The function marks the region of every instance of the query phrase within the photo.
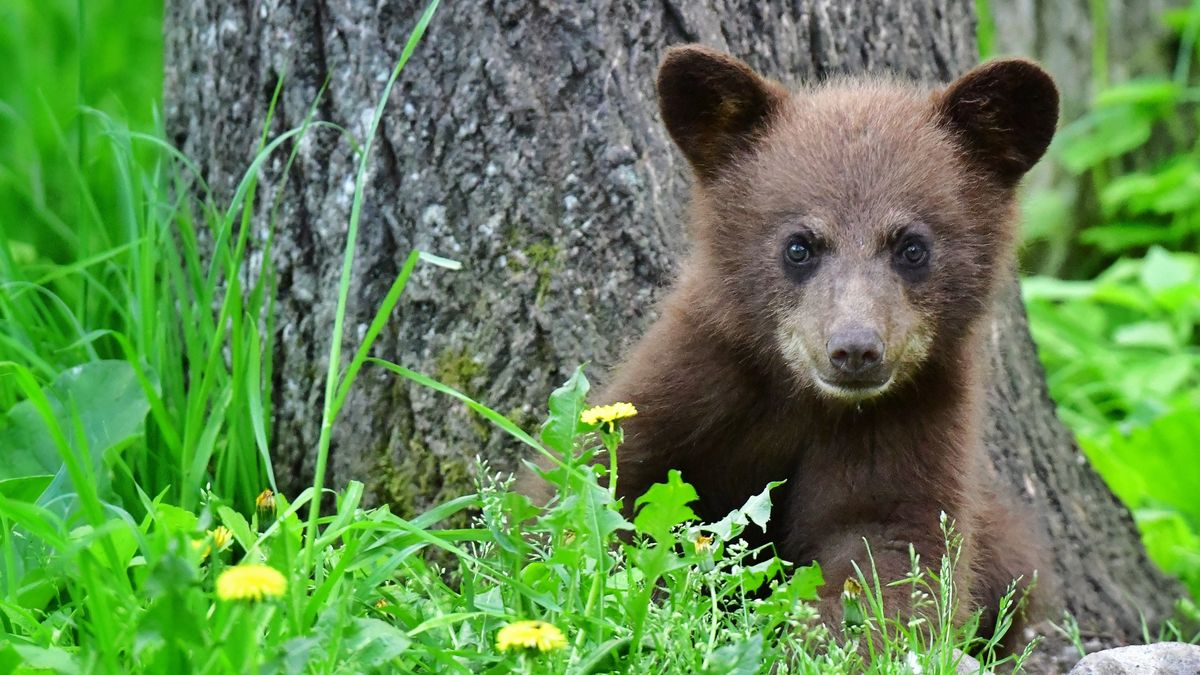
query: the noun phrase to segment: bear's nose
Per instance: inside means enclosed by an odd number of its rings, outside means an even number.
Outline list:
[[[860,376],[879,366],[881,362],[884,348],[881,337],[875,330],[867,328],[853,328],[838,332],[827,342],[827,350],[832,365],[841,373],[851,376]]]

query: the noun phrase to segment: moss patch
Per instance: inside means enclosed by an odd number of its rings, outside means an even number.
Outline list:
[[[445,349],[438,356],[435,363],[436,376],[439,381],[471,396],[475,396],[473,384],[473,380],[481,374],[483,370],[482,365],[475,361],[469,350],[463,347]]]
[[[438,456],[423,444],[413,440],[408,443],[398,462],[394,461],[394,455],[383,448],[377,455],[381,459],[376,468],[376,478],[373,482],[380,501],[391,505],[392,511],[402,517],[411,518],[436,505],[475,491],[476,483],[468,462],[462,458]],[[467,527],[470,519],[470,513],[458,513],[445,524],[449,527]]]
[[[519,248],[523,256],[510,256],[508,264],[509,268],[514,271],[532,270],[537,277],[535,302],[538,306],[542,305],[553,275],[560,265],[561,248],[548,240],[538,241],[519,247],[517,239],[514,235],[509,241],[510,247],[515,249]]]

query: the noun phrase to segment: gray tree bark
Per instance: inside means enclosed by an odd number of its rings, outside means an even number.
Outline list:
[[[440,378],[533,428],[549,391],[584,360],[597,380],[647,323],[686,243],[679,228],[690,177],[657,118],[653,80],[658,59],[668,44],[699,40],[744,58],[761,71],[792,83],[849,72],[893,70],[927,81],[947,81],[976,61],[971,0],[698,0],[561,2],[494,0],[484,3],[446,3],[393,93],[371,167],[353,282],[346,349],[353,349],[407,252],[415,247],[459,259],[463,272],[420,268],[375,353]],[[228,195],[252,155],[277,77],[287,77],[275,118],[276,131],[299,125],[327,76],[330,82],[317,114],[363,136],[373,105],[422,7],[412,1],[264,0],[248,3],[175,1],[168,9],[166,103],[169,136],[204,169],[217,194]],[[1047,521],[1060,585],[1048,605],[1073,612],[1085,628],[1124,642],[1140,636],[1140,615],[1157,622],[1180,591],[1148,563],[1129,515],[1095,475],[1054,413],[1014,285],[998,306],[988,357],[995,367],[988,438],[1000,475],[1024,494]],[[293,494],[311,476],[340,259],[351,200],[354,165],[349,145],[327,131],[314,131],[303,143],[280,209],[274,261],[279,279],[272,444],[277,472]],[[521,449],[449,400],[377,370],[366,370],[336,428],[329,485],[364,478],[374,499],[407,514],[473,488],[474,457],[481,454],[496,468],[512,468]],[[263,171],[258,228],[265,222],[285,158],[281,154]]]

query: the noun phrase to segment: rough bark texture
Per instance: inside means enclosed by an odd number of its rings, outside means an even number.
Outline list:
[[[647,323],[685,243],[679,225],[690,177],[658,121],[652,79],[662,50],[671,43],[698,40],[729,51],[787,83],[864,70],[894,70],[929,81],[946,81],[976,60],[971,0],[773,0],[536,2],[497,0],[485,3],[450,3],[443,7],[392,97],[371,169],[354,277],[346,348],[353,348],[408,250],[419,248],[462,260],[463,272],[420,269],[375,353],[433,375],[533,427],[549,392],[580,361],[590,361],[596,380]],[[200,164],[218,194],[227,196],[252,155],[277,77],[288,76],[275,123],[280,130],[299,124],[328,75],[329,86],[317,114],[363,136],[379,91],[422,7],[414,2],[331,0],[263,0],[252,3],[175,1],[169,7],[167,23],[167,120],[172,139]],[[990,357],[996,369],[989,441],[1002,476],[1028,496],[1048,522],[1061,588],[1050,606],[1072,610],[1084,626],[1126,641],[1140,634],[1139,613],[1153,621],[1165,614],[1177,592],[1146,560],[1129,515],[1105,489],[1054,414],[1016,292],[1004,296],[993,328]],[[338,270],[352,195],[353,169],[350,145],[323,129],[304,140],[280,209],[274,261],[279,277],[273,441],[277,470],[293,493],[311,475]],[[365,478],[374,497],[407,512],[471,489],[475,455],[508,469],[521,449],[447,399],[376,370],[366,370],[335,432],[330,485]],[[264,172],[261,195],[275,195],[285,157],[281,154]],[[272,199],[262,196],[260,230]]]

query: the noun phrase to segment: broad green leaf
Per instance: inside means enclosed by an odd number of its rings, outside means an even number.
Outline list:
[[[521,573],[521,580],[531,588],[546,594],[552,593],[561,582],[556,576],[551,568],[543,562],[532,562],[524,567]]]
[[[541,430],[541,438],[544,444],[564,456],[570,456],[575,438],[581,431],[580,415],[586,406],[585,402],[590,386],[581,366],[575,370],[570,379],[551,394],[549,400],[549,415]]]
[[[706,675],[753,675],[759,672],[762,664],[763,639],[761,635],[756,634],[747,640],[737,642],[721,647],[715,651],[702,672]]]
[[[1184,570],[1185,566],[1192,562],[1185,553],[1190,551],[1194,554],[1200,550],[1200,540],[1193,525],[1178,511],[1158,508],[1134,509],[1133,514],[1144,539],[1147,551],[1155,561],[1171,572],[1178,573]]]
[[[1155,114],[1132,107],[1119,107],[1097,110],[1065,128],[1058,134],[1053,144],[1053,149],[1066,167],[1074,173],[1081,173],[1110,158],[1117,157],[1141,146],[1150,140]]]
[[[1170,324],[1160,321],[1144,321],[1120,326],[1114,333],[1114,343],[1123,346],[1155,348],[1169,350],[1179,348],[1181,342]]]
[[[1140,280],[1143,286],[1154,295],[1174,287],[1187,283],[1197,277],[1197,267],[1194,261],[1182,256],[1172,254],[1161,248],[1155,247],[1148,252],[1141,270]]]
[[[673,570],[694,565],[693,561],[687,557],[674,555],[672,547],[665,545],[659,545],[649,548],[635,548],[631,546],[626,546],[626,553],[644,578],[652,584],[663,575]]]
[[[35,502],[50,484],[54,477],[53,475],[33,475],[0,480],[0,495],[20,501]]]
[[[1107,87],[1096,95],[1094,103],[1098,107],[1109,107],[1135,105],[1146,106],[1169,106],[1174,104],[1178,99],[1181,92],[1180,87],[1174,82],[1170,80],[1153,78],[1142,78]]]
[[[1121,389],[1127,399],[1134,401],[1147,397],[1167,398],[1174,393],[1191,378],[1195,370],[1194,358],[1186,354],[1172,354],[1172,355],[1139,360],[1127,359],[1124,373],[1119,380]]]
[[[96,361],[74,367],[62,373],[44,391],[54,413],[54,424],[79,448],[81,439],[75,438],[73,418],[76,414],[84,434],[83,442],[95,462],[110,449],[140,434],[149,405],[130,365],[123,361]],[[0,421],[0,480],[57,474],[64,463],[47,429],[46,422],[30,401],[24,401],[15,405]]]
[[[765,532],[771,516],[772,502],[770,495],[770,491],[784,483],[784,481],[774,481],[767,484],[763,491],[750,497],[741,509],[749,520],[757,525]]]
[[[628,650],[631,638],[626,636],[611,639],[603,643],[582,658],[574,672],[584,675],[603,672],[617,672],[617,654]]]
[[[251,529],[248,522],[242,514],[226,506],[221,505],[216,509],[222,523],[232,532],[234,537],[245,551],[250,551],[258,536]]]
[[[1063,224],[1071,219],[1071,196],[1064,190],[1043,189],[1028,194],[1021,200],[1020,211],[1021,239],[1025,242],[1051,238],[1060,235],[1063,229]]]
[[[193,534],[197,532],[199,527],[199,519],[193,512],[165,503],[160,503],[155,508],[154,519],[158,527],[173,534]]]
[[[1055,300],[1082,299],[1090,297],[1095,292],[1096,284],[1092,282],[1080,281],[1070,281],[1038,276],[1040,277],[1029,277],[1022,280],[1021,285],[1023,297],[1027,301],[1040,299]]]
[[[794,570],[788,584],[789,591],[797,599],[813,601],[818,599],[817,590],[824,585],[823,573],[818,563],[814,563]]]
[[[783,564],[779,558],[772,556],[754,564],[741,567],[739,576],[742,588],[749,593],[756,593],[763,584],[781,573]]]
[[[80,665],[70,653],[58,647],[43,647],[15,642],[0,643],[0,666],[4,672],[23,673],[53,673],[72,674],[81,672]]]
[[[371,618],[353,618],[351,622],[351,626],[345,638],[345,653],[342,665],[354,664],[360,672],[372,671],[383,667],[404,653],[412,642],[402,630],[386,622]]]
[[[1096,247],[1107,253],[1120,253],[1130,249],[1146,247],[1150,245],[1172,243],[1181,236],[1174,230],[1151,222],[1118,222],[1088,227],[1080,233],[1080,241]]]
[[[712,533],[721,541],[729,541],[741,535],[746,525],[752,521],[765,532],[772,506],[769,492],[776,487],[783,484],[783,481],[775,481],[768,484],[761,493],[751,496],[741,508],[732,511],[719,521],[711,524],[702,525],[701,529]]]
[[[75,528],[70,534],[70,538],[75,542],[89,549],[97,560],[108,560],[107,552],[111,550],[119,559],[110,562],[118,569],[126,568],[138,549],[138,538],[133,524],[120,518],[114,518],[99,528],[86,525]]]
[[[672,469],[668,474],[667,482],[652,485],[648,491],[636,500],[635,505],[639,510],[634,521],[635,528],[639,531],[648,534],[661,543],[670,540],[670,530],[675,526],[688,521],[696,519],[696,513],[687,505],[698,500],[698,495],[691,485],[682,481],[680,472]]]
[[[710,524],[702,525],[701,529],[711,532],[717,537],[719,541],[729,541],[735,537],[739,536],[744,529],[747,523],[745,516],[740,509],[735,509],[720,520]]]

